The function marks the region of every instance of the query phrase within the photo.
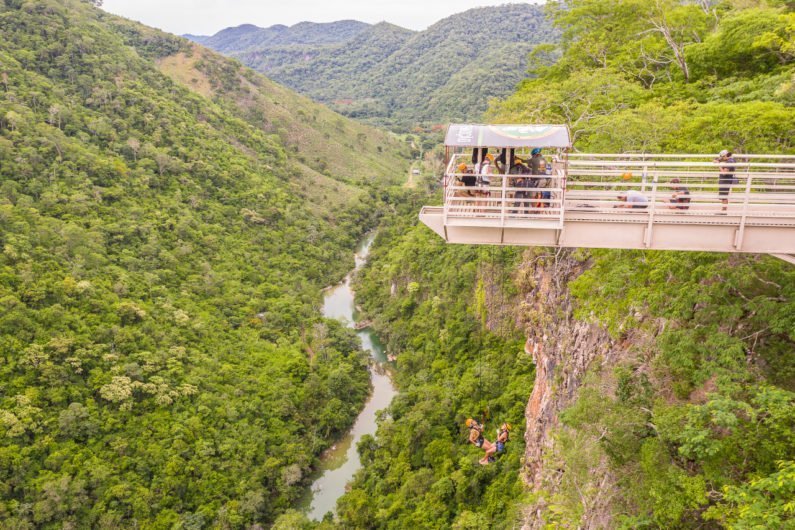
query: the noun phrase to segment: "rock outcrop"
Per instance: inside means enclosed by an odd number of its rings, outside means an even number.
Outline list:
[[[523,476],[536,501],[525,510],[524,530],[542,529],[546,523],[549,500],[557,492],[565,470],[555,460],[556,444],[554,433],[559,427],[559,413],[574,402],[587,371],[600,364],[614,362],[622,353],[621,345],[617,345],[602,327],[575,319],[567,284],[588,269],[588,262],[580,261],[569,250],[529,250],[520,272],[519,282],[525,293],[520,312],[520,320],[528,336],[525,349],[534,359],[536,366],[535,384],[526,408],[525,457]],[[610,511],[608,507],[612,480],[607,465],[598,465],[587,478],[592,482],[580,494],[583,511],[580,528],[610,528]]]

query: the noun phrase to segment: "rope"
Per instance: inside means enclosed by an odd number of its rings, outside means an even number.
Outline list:
[[[482,380],[483,354],[483,323],[482,314],[477,315],[479,324],[478,331],[478,407],[483,403]],[[478,274],[482,276],[480,280],[482,283],[483,267],[483,248],[481,245],[478,255],[479,260],[478,267]],[[485,409],[481,415],[480,424],[485,427],[486,414]],[[485,285],[484,287],[484,305],[485,303]],[[479,310],[483,311],[482,306]],[[477,296],[481,296],[479,292]]]
[[[505,300],[505,293],[504,288],[505,284],[506,270],[505,248],[500,246],[500,273],[499,296],[500,301],[499,306],[500,313],[501,315],[504,306]],[[501,331],[504,324],[502,318],[500,318],[501,326]]]

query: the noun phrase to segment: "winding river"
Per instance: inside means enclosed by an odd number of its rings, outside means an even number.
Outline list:
[[[392,382],[384,349],[377,336],[368,327],[356,332],[361,340],[363,348],[371,354],[373,360],[371,372],[371,379],[373,390],[364,407],[349,432],[321,456],[321,462],[315,474],[313,482],[300,504],[300,508],[312,519],[321,520],[326,513],[335,509],[337,499],[345,492],[346,485],[361,466],[356,447],[362,436],[366,434],[374,434],[376,430],[376,413],[389,405],[396,392]],[[341,283],[327,290],[324,300],[323,313],[326,317],[341,320],[353,329],[357,321],[357,314],[353,292],[350,285],[352,275],[366,263],[375,234],[370,234],[360,243],[355,256],[355,267]]]

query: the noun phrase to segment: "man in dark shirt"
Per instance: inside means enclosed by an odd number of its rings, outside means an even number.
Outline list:
[[[547,162],[544,157],[540,148],[534,148],[531,153],[532,156],[529,163],[532,175],[545,175],[546,171]],[[540,208],[550,207],[548,200],[551,196],[551,193],[547,191],[536,190],[532,191],[532,198],[536,201],[535,205]],[[549,179],[542,177],[536,177],[531,179],[530,183],[532,188],[548,187],[549,183]]]
[[[671,205],[668,207],[676,210],[685,210],[689,209],[689,204],[691,201],[690,192],[687,186],[682,185],[679,178],[675,178],[671,180],[672,188],[674,192],[670,200]]]
[[[735,160],[732,156],[732,152],[724,149],[719,154],[715,162],[719,164],[719,196],[723,205],[722,212],[726,212],[728,207],[728,197],[731,189],[731,185],[736,183],[734,174],[736,169],[735,164]]]

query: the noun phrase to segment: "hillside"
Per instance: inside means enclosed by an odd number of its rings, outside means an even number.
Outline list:
[[[319,316],[321,288],[339,279],[353,264],[350,251],[383,210],[379,192],[406,174],[402,144],[389,135],[348,120],[223,57],[180,39],[113,16],[79,0],[8,1],[0,4],[0,344],[0,528],[241,528],[267,524],[298,499],[318,454],[352,423],[368,392],[367,360],[352,332]]]
[[[407,126],[419,122],[437,122],[478,119],[487,106],[489,99],[508,95],[523,77],[529,52],[538,44],[556,41],[558,33],[546,22],[542,7],[531,4],[508,4],[495,7],[473,9],[441,20],[424,31],[417,32],[382,23],[364,28],[357,26],[347,33],[332,25],[310,25],[311,29],[329,33],[330,44],[309,43],[309,39],[299,37],[301,24],[288,29],[294,37],[278,41],[271,36],[275,28],[262,29],[249,26],[225,30],[212,37],[201,37],[199,41],[241,61],[283,84],[326,104],[346,115],[375,123]],[[342,23],[346,29],[351,22]]]
[[[795,267],[769,256],[575,249],[515,249],[447,245],[424,226],[416,226],[416,209],[388,221],[356,286],[365,311],[396,356],[401,393],[381,420],[377,435],[358,446],[365,466],[337,507],[342,528],[452,528],[456,529],[639,528],[793,528],[795,488]],[[562,49],[534,57],[536,78],[527,79],[513,95],[490,106],[489,120],[503,122],[569,123],[582,151],[717,152],[721,149],[795,154],[793,11],[792,2],[672,2],[569,0],[552,13],[564,36]],[[515,424],[507,452],[492,465],[476,465],[483,453],[467,442],[466,417],[487,418],[486,438],[492,440],[500,421]],[[286,514],[284,529],[301,519],[295,514]],[[413,196],[409,199],[420,205],[429,199]]]
[[[229,53],[255,51],[276,46],[324,45],[341,43],[349,41],[367,29],[369,25],[362,22],[351,20],[344,20],[330,23],[322,23],[302,22],[290,27],[282,25],[275,25],[268,28],[262,28],[248,24],[225,29],[212,36],[201,36],[185,35],[190,39],[223,53]]]
[[[772,257],[668,252],[592,252],[559,253],[554,259],[530,254],[523,275],[532,279],[523,304],[528,307],[526,328],[539,368],[533,397],[528,403],[524,478],[532,493],[523,523],[530,530],[551,526],[691,528],[793,528],[792,500],[795,488],[795,268]],[[536,59],[537,79],[526,80],[515,94],[490,110],[489,119],[519,122],[552,120],[571,124],[580,149],[598,152],[746,152],[795,153],[795,6],[788,1],[623,3],[620,10],[608,0],[571,0],[553,13],[564,32],[560,60]],[[551,302],[558,309],[553,316],[543,309]]]

